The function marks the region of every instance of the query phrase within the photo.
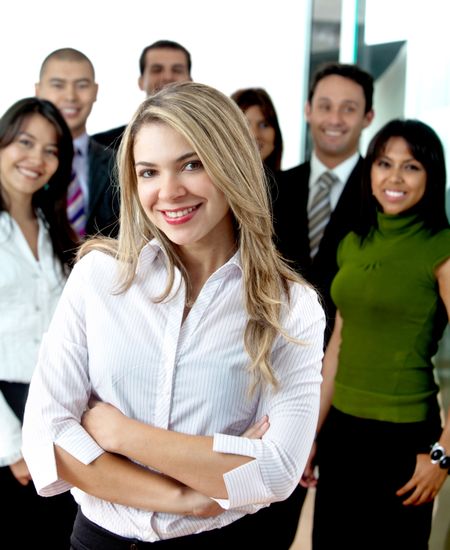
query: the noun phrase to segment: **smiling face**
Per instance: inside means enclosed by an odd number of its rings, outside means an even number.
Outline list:
[[[143,126],[136,135],[134,146],[134,155],[139,199],[145,212],[153,224],[174,243],[181,247],[208,247],[219,251],[224,250],[228,251],[234,240],[233,224],[228,203],[223,193],[214,185],[193,148],[184,137],[166,124],[155,122]]]
[[[384,213],[395,215],[408,210],[417,204],[425,194],[427,175],[423,165],[413,157],[405,140],[400,137],[393,137],[388,140],[382,153],[373,163],[371,169],[371,177],[372,193],[380,205]]]
[[[72,61],[56,59],[50,59],[45,65],[40,82],[36,84],[36,96],[50,101],[57,107],[63,116],[71,132],[73,139],[86,132],[86,122],[97,97],[98,86],[95,82],[92,67],[87,61]]]
[[[358,151],[360,137],[362,130],[370,124],[373,118],[373,111],[365,112],[365,98],[363,88],[351,79],[336,75],[329,75],[319,81],[314,92],[311,103],[307,103],[305,110],[306,117],[309,124],[314,146],[314,150],[319,159],[328,167],[332,168],[343,162]]]
[[[262,160],[265,161],[274,150],[275,148],[275,130],[267,121],[259,105],[253,105],[245,110],[245,115],[248,121],[250,129],[256,140]]]
[[[59,163],[58,158],[57,134],[53,125],[40,114],[31,114],[24,121],[18,134],[11,143],[0,151],[0,179],[1,191],[9,205],[16,201],[31,201],[32,195],[46,184],[56,171]]]

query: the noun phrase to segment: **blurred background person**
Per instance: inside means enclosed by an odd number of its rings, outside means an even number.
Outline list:
[[[3,503],[1,540],[5,547],[34,548],[38,546],[56,548],[68,548],[71,529],[76,510],[71,499],[64,494],[53,502],[38,496],[21,453],[23,414],[30,381],[37,359],[41,337],[47,328],[69,272],[76,245],[76,237],[68,222],[66,212],[66,192],[70,182],[73,149],[71,134],[61,114],[49,101],[26,97],[9,108],[0,120],[0,301],[1,307],[0,328],[0,484]]]
[[[256,140],[260,153],[262,159],[266,168],[275,173],[281,170],[281,164],[283,148],[283,142],[282,135],[276,111],[273,103],[268,93],[262,88],[246,88],[235,91],[231,96],[244,113],[249,123],[250,129]]]
[[[68,216],[70,222],[80,239],[100,233],[110,236],[116,236],[118,231],[119,195],[113,183],[113,170],[114,156],[112,151],[107,150],[88,135],[86,127],[87,121],[97,97],[98,85],[95,81],[94,67],[90,60],[84,53],[72,48],[63,48],[54,51],[45,58],[40,69],[39,81],[35,86],[35,92],[37,97],[51,101],[61,112],[71,132],[73,140],[74,156],[72,170],[72,180],[68,190],[67,199]]]
[[[446,169],[442,145],[434,130],[420,121],[395,119],[381,128],[369,145],[364,166],[361,209],[354,221],[354,229],[342,241],[338,250],[339,270],[332,283],[331,294],[337,308],[336,324],[324,357],[317,455],[319,474],[315,503],[313,550],[337,548],[374,550],[408,548],[427,550],[431,528],[433,501],[447,478],[450,465],[450,409],[442,430],[438,397],[439,388],[433,370],[433,358],[450,316],[450,229],[445,210]],[[313,474],[311,463],[304,475]]]
[[[336,251],[341,240],[349,232],[360,205],[360,190],[363,162],[359,149],[362,131],[370,125],[374,117],[373,104],[373,77],[356,65],[331,62],[320,66],[314,74],[310,86],[305,111],[313,146],[311,159],[280,174],[279,178],[279,194],[275,216],[276,243],[283,256],[291,261],[307,280],[316,286],[322,296],[327,318],[326,343],[329,339],[334,323],[335,307],[330,295],[330,285],[337,270]]]
[[[271,197],[271,204],[273,217],[274,233],[278,234],[278,199],[279,195],[278,186],[278,175],[281,169],[281,165],[283,149],[283,139],[276,111],[272,99],[264,88],[244,88],[236,91],[231,96],[246,116],[251,131],[256,141],[265,170]]]
[[[139,59],[139,67],[140,75],[138,79],[138,87],[148,96],[168,84],[173,82],[192,81],[191,70],[192,64],[190,52],[185,47],[178,43],[170,40],[159,40],[144,48]],[[117,150],[120,144],[126,125],[125,125],[93,135],[93,139],[105,146]]]

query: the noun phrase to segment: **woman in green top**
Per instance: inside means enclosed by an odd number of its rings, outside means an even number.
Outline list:
[[[450,228],[445,212],[445,162],[441,142],[433,130],[421,122],[413,120],[393,120],[382,128],[369,144],[363,183],[362,211],[359,224],[341,243],[338,252],[339,271],[332,284],[332,296],[338,310],[334,330],[324,357],[322,390],[317,457],[320,475],[317,485],[313,538],[313,550],[336,548],[355,549],[426,549],[431,528],[433,500],[447,478],[450,461],[450,412],[444,430],[441,426],[437,396],[439,389],[434,379],[432,359],[450,314]],[[303,476],[311,485],[315,483],[310,465]]]

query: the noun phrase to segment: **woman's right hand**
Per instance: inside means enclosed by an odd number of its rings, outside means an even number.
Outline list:
[[[264,415],[262,418],[244,432],[241,436],[252,439],[261,439],[265,434],[268,430],[270,426],[268,415]]]
[[[21,485],[26,486],[30,482],[31,478],[28,468],[23,458],[15,463],[10,465],[11,471],[16,479]]]
[[[317,477],[315,474],[315,457],[317,448],[317,444],[318,443],[314,442],[311,449],[309,457],[300,481],[300,485],[306,488],[313,487],[317,486]]]

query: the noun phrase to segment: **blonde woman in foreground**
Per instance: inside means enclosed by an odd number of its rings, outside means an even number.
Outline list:
[[[315,292],[281,261],[272,244],[272,229],[263,167],[243,114],[230,98],[212,88],[191,82],[165,88],[142,103],[127,129],[120,150],[119,171],[122,205],[119,241],[105,239],[86,242],[66,286],[41,350],[25,413],[24,453],[39,494],[51,496],[70,489],[79,506],[71,541],[73,550],[162,547],[167,548],[227,548],[246,537],[261,548],[269,548],[270,532],[252,529],[252,514],[272,502],[287,498],[300,480],[312,443],[318,415],[324,315]]]

